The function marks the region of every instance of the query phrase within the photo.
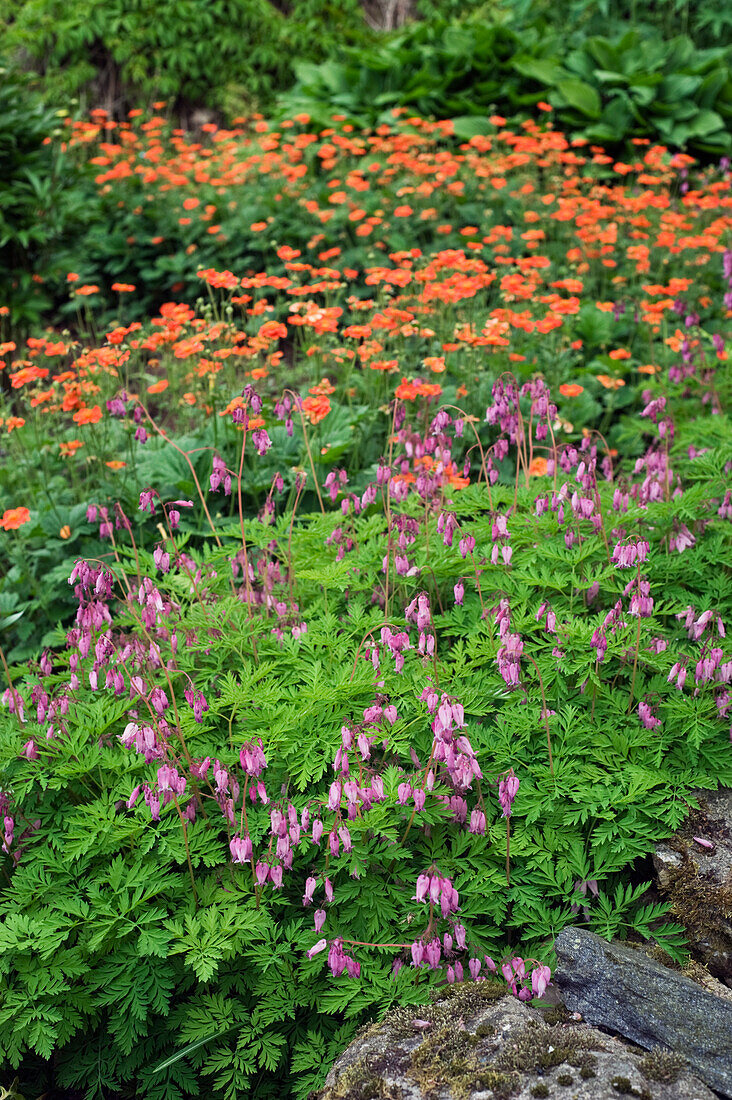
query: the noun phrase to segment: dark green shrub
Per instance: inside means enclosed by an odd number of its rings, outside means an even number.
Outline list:
[[[318,61],[338,42],[356,42],[367,33],[357,0],[336,4],[323,0],[296,0],[286,15],[267,0],[140,0],[132,5],[126,0],[1,0],[0,11],[7,23],[0,42],[7,52],[20,52],[41,75],[47,92],[64,103],[70,97],[80,97],[85,104],[119,110],[163,99],[177,106],[204,106],[237,114],[270,101],[275,93],[292,82],[292,60],[301,55]]]
[[[666,40],[656,33],[625,29],[611,38],[564,33],[540,20],[523,25],[511,20],[491,24],[475,17],[458,22],[436,21],[413,25],[367,50],[350,50],[320,66],[301,63],[297,66],[298,84],[283,99],[283,108],[290,112],[305,110],[324,125],[335,110],[344,113],[361,126],[386,120],[395,107],[422,115],[456,119],[456,134],[467,138],[476,134],[490,112],[513,115],[548,99],[565,131],[617,149],[633,138],[642,138],[715,156],[728,152],[732,146],[729,129],[732,112],[731,48],[699,50],[686,35]]]
[[[72,213],[76,199],[73,193],[75,169],[70,166],[56,139],[62,130],[60,112],[47,107],[38,94],[31,89],[26,76],[2,65],[0,60],[0,305],[10,310],[11,334],[20,334],[37,325],[50,302],[43,289],[43,275],[49,250],[57,244]],[[9,324],[0,317],[0,333]]]

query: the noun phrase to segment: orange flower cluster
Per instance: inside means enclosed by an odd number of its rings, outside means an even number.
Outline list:
[[[107,416],[105,403],[121,389],[150,395],[193,427],[198,418],[234,411],[246,380],[268,381],[271,392],[328,374],[303,400],[303,414],[312,425],[324,421],[335,402],[356,399],[382,406],[393,398],[435,408],[444,390],[462,400],[478,392],[484,371],[494,376],[507,369],[546,375],[568,401],[587,391],[609,406],[614,392],[662,369],[648,354],[676,355],[690,334],[677,326],[674,304],[679,295],[694,295],[701,309],[720,309],[704,291],[707,267],[719,264],[730,225],[730,176],[703,175],[685,195],[671,197],[675,166],[662,146],[640,145],[628,162],[614,162],[601,148],[556,132],[547,117],[511,129],[500,116],[492,116],[493,134],[447,144],[452,124],[410,118],[365,134],[337,124],[308,132],[286,124],[208,128],[203,142],[167,128],[163,117],[117,123],[98,110],[88,122],[69,123],[67,140],[97,168],[96,183],[103,194],[161,196],[190,237],[189,256],[204,238],[207,253],[232,230],[251,235],[253,248],[271,248],[272,268],[244,273],[207,266],[197,273],[212,299],[233,308],[200,315],[189,304],[169,300],[150,321],[116,325],[96,346],[82,346],[48,333],[19,350],[11,340],[0,344],[0,370],[6,370],[15,407],[1,425],[14,440],[28,432],[31,419],[52,416],[65,436],[59,453],[69,459],[92,438],[94,426]],[[269,203],[237,222],[237,211],[262,185],[296,216],[304,231],[291,241]],[[632,335],[606,336],[616,300],[633,300],[639,316]],[[73,271],[66,278],[81,313],[93,312],[99,286]],[[112,291],[123,298],[136,290],[132,283],[114,282]],[[171,244],[147,229],[144,245],[157,242],[166,254]],[[362,241],[362,264],[355,265],[353,241]],[[114,471],[125,464],[115,456],[104,461]],[[588,334],[606,332],[599,350]],[[455,470],[447,477],[456,487],[462,479]],[[471,215],[461,220],[461,195]]]

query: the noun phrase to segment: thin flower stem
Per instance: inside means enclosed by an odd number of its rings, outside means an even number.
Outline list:
[[[482,616],[485,616],[486,611],[481,587],[479,578],[479,574],[472,550],[468,550],[473,567],[477,590],[479,596],[482,612]],[[462,535],[463,531],[462,526],[453,513],[451,513],[459,531]]]
[[[243,504],[242,497],[242,486],[243,468],[247,431],[245,427],[243,434],[238,475],[237,480],[237,491],[241,534],[244,559],[243,565],[245,577],[245,583],[246,599],[249,618],[251,619],[252,615],[251,583],[249,573],[249,563],[246,538],[244,526]]]
[[[176,795],[174,793],[173,798],[183,830],[183,837],[187,861],[194,899],[194,909],[198,910],[198,898],[196,890],[195,881],[192,865],[188,840],[187,835],[187,825],[181,811]]]
[[[308,435],[302,410],[302,404],[299,395],[295,394],[291,389],[287,388],[282,392],[291,394],[300,417],[303,434],[303,438],[311,469],[315,488],[322,514],[325,514],[325,510],[314,465],[314,463]]]
[[[412,945],[408,943],[375,943],[368,941],[358,941],[342,938],[342,942],[354,946],[363,946],[379,948],[399,948],[404,949],[408,948]]]
[[[638,622],[633,666],[631,680],[627,713],[630,714],[632,710],[635,684],[640,646],[641,626],[640,606],[638,609]],[[638,566],[637,583],[639,587],[640,580],[640,562]]]
[[[140,566],[139,556],[137,547],[129,520],[120,506],[117,504],[117,511],[122,521],[123,525],[129,534],[131,541],[135,558],[137,582],[141,583],[142,576]]]
[[[171,542],[176,560],[176,565],[182,563],[186,573],[189,578],[199,604],[206,618],[210,620],[210,616],[206,608],[194,575],[185,561],[181,559],[176,543],[173,532],[167,512],[168,505],[160,501],[162,510],[165,518],[167,529],[167,535],[161,523],[157,525],[160,532],[163,538],[169,538]]]
[[[20,697],[18,692],[14,689],[9,669],[2,646],[0,646],[0,660],[2,663],[5,675],[11,695],[16,702],[16,715],[22,728],[25,724],[25,723],[17,707],[17,699]]]
[[[288,536],[288,575],[291,601],[294,603],[294,588],[293,583],[294,577],[292,565],[292,541],[295,516],[299,502],[305,483],[305,474],[301,479],[298,475],[296,479],[296,495],[291,512]]]
[[[551,739],[543,680],[538,666],[535,660],[527,653],[523,653],[535,668],[539,682],[542,700],[542,716],[546,727],[550,772],[553,779],[554,777],[553,759],[552,752]]]
[[[476,445],[479,449],[481,457],[481,468],[487,484],[489,484],[486,462],[486,455],[476,427],[475,428],[474,419],[458,406],[450,404],[445,404],[438,407],[438,412],[442,409],[452,409],[460,413],[465,422],[470,426],[474,433],[476,440]]]
[[[401,626],[388,621],[384,621],[367,632],[362,638],[357,650],[349,682],[352,682],[356,669],[359,655],[362,647],[367,638],[374,634],[378,630],[385,626],[391,627],[393,629],[401,630]]]
[[[190,470],[208,522],[218,547],[223,550],[223,546],[220,540],[212,519],[194,467],[187,451],[183,449],[162,430],[158,426],[148,411],[143,404],[139,402],[140,406],[154,430],[182,456],[186,462]]]

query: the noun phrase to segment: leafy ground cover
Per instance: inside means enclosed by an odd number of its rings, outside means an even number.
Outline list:
[[[98,1096],[307,1096],[363,1020],[399,1002],[424,1003],[435,984],[496,974],[524,999],[544,992],[558,929],[576,920],[607,936],[648,936],[681,960],[685,941],[663,904],[648,896],[642,859],[685,818],[695,789],[730,781],[730,384],[726,345],[732,305],[728,166],[704,168],[640,140],[629,163],[537,122],[459,141],[449,125],[408,118],[369,134],[338,123],[314,133],[305,117],[191,139],[152,117],[120,126],[100,114],[69,133],[67,152],[91,162],[90,209],[106,213],[44,290],[55,295],[68,328],[3,341],[0,608],[6,684],[0,716],[0,811],[4,881],[0,894],[0,1057],[31,1088]]]
[[[547,99],[565,130],[620,151],[631,137],[649,137],[677,148],[719,156],[730,152],[729,120],[732,116],[731,52],[725,45],[702,49],[686,34],[665,38],[647,27],[640,28],[623,23],[608,35],[606,27],[592,35],[572,22],[509,19],[488,21],[480,15],[456,23],[445,19],[409,25],[385,42],[344,50],[321,65],[302,61],[296,68],[298,83],[281,99],[286,112],[306,111],[323,123],[336,110],[344,112],[359,127],[383,122],[394,106],[425,116],[452,117],[456,131],[464,137],[490,132],[484,117],[495,110],[503,114],[534,109]]]

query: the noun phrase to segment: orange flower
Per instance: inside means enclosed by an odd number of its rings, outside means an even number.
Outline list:
[[[105,463],[110,469],[114,470],[118,470],[123,468],[127,465],[124,461],[120,460],[110,460]]]
[[[91,424],[99,422],[102,417],[102,412],[100,406],[96,405],[92,408],[86,407],[78,410],[73,416],[73,420],[78,424]]]
[[[309,393],[316,395],[329,395],[335,392],[335,386],[330,381],[330,380],[324,377],[319,383],[309,389]]]
[[[71,534],[71,529],[69,525],[65,525],[60,528],[59,534],[60,538],[65,540],[69,538]]]
[[[308,397],[302,402],[302,411],[312,424],[317,424],[327,416],[331,410],[330,399],[325,395],[321,395],[314,397]]]
[[[272,340],[286,337],[288,332],[286,324],[276,321],[265,321],[259,329],[258,336],[268,340]]]
[[[424,365],[435,373],[439,373],[444,372],[446,368],[444,355],[441,357],[431,356],[425,358],[423,361]]]
[[[25,507],[17,507],[5,511],[0,522],[0,527],[6,531],[15,530],[26,523],[30,520],[30,511]]]
[[[547,459],[543,457],[537,457],[531,460],[529,468],[529,474],[532,476],[544,476],[547,472],[548,466]]]
[[[115,282],[111,285],[111,290],[118,293],[125,293],[134,292],[136,289],[135,285],[131,284]]]
[[[161,393],[167,388],[169,383],[167,379],[162,379],[147,387],[147,392],[153,394]]]
[[[652,364],[644,364],[637,367],[639,373],[651,375],[657,373],[661,368]]]
[[[89,296],[95,294],[99,292],[99,287],[96,285],[85,285],[78,288],[74,292],[76,296]]]
[[[626,360],[631,358],[631,353],[626,349],[621,348],[609,351],[609,357],[614,360]]]
[[[585,388],[580,385],[575,383],[570,384],[563,384],[559,386],[559,392],[562,396],[569,397],[579,396]]]
[[[79,277],[78,273],[71,272],[67,274],[66,279],[68,283],[72,283],[78,281]]]
[[[59,444],[61,455],[65,457],[71,457],[77,450],[85,445],[81,440],[72,440],[71,441],[61,442]]]
[[[607,389],[616,390],[626,385],[623,379],[615,378],[603,374],[601,375],[597,375],[596,377],[603,387]]]

